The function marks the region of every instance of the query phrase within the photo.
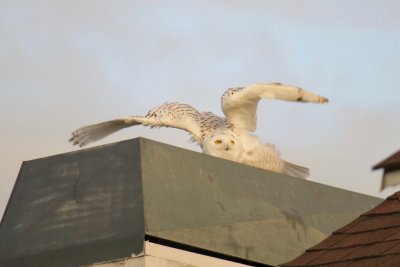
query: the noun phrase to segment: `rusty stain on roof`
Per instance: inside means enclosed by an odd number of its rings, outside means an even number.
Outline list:
[[[376,207],[362,215],[354,221],[332,233],[332,235],[315,246],[308,249],[303,254],[291,261],[280,266],[284,267],[297,267],[301,266],[306,267],[316,266],[337,267],[364,266],[395,267],[400,266],[400,191],[389,197],[383,202]]]

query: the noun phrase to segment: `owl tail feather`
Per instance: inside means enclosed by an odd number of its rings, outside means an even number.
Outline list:
[[[308,168],[301,166],[285,161],[284,162],[284,167],[282,171],[282,173],[287,175],[305,179],[306,178],[310,175],[309,170]]]
[[[115,132],[127,127],[134,125],[140,124],[135,117],[125,119],[117,119],[100,123],[82,127],[74,131],[70,140],[68,140],[74,144],[72,145],[78,145],[81,147],[98,140],[103,138]]]

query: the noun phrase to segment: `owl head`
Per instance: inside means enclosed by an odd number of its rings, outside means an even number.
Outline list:
[[[237,161],[241,154],[242,149],[237,134],[231,131],[220,131],[212,134],[205,138],[202,148],[204,153],[214,156],[230,160]]]

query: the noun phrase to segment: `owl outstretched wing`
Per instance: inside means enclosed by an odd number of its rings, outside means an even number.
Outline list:
[[[82,127],[72,132],[72,136],[69,141],[73,143],[73,145],[78,145],[81,147],[105,137],[117,131],[130,126],[139,125],[154,127],[171,127],[185,130],[191,134],[193,141],[200,141],[202,133],[205,129],[201,122],[203,115],[190,105],[174,102],[170,103],[165,103],[149,111],[146,116],[131,116]]]
[[[229,88],[222,96],[221,101],[222,110],[229,122],[239,128],[245,129],[252,132],[256,129],[256,113],[258,102],[263,98],[289,101],[306,102],[312,102],[322,104],[327,103],[328,99],[298,87],[286,85],[278,83],[261,84],[259,83],[244,87]]]

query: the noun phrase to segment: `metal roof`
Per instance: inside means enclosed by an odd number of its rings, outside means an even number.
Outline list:
[[[248,166],[141,138],[25,162],[22,166],[0,226],[0,266],[7,266],[58,266],[74,266],[127,257],[143,252],[143,240],[148,239],[218,257],[230,257],[235,260],[239,259],[263,266],[276,265],[294,258],[306,249],[327,237],[330,233],[376,205],[380,199]]]
[[[303,254],[297,258],[281,266],[289,267],[306,266],[304,267],[317,266],[345,267],[356,266],[366,266],[395,267],[400,266],[400,192],[397,192],[375,208],[367,212],[349,224],[336,231],[329,237],[317,245],[309,249]]]

